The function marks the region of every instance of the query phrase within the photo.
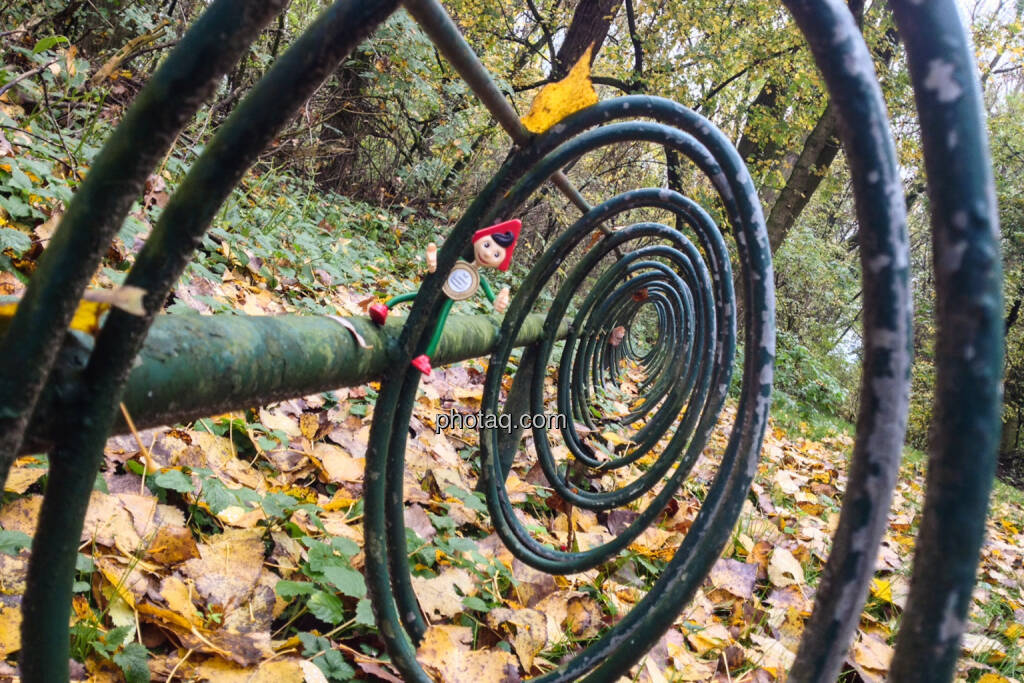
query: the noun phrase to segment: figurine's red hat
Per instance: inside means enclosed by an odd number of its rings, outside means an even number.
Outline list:
[[[520,219],[512,219],[477,231],[474,233],[472,241],[474,243],[480,239],[500,233],[511,233],[513,237],[512,245],[505,247],[506,253],[504,259],[498,268],[501,271],[507,271],[510,264],[513,252],[519,238],[522,225]]]

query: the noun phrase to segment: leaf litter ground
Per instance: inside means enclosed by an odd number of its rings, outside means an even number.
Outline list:
[[[374,383],[110,440],[82,536],[73,609],[74,670],[77,680],[292,681],[400,680],[381,649],[363,582],[362,485],[365,453],[377,387]],[[726,442],[734,411],[729,404],[700,462],[666,512],[615,561],[591,571],[559,578],[537,572],[511,556],[494,533],[476,488],[478,445],[474,430],[435,431],[438,413],[478,411],[486,365],[478,360],[438,371],[422,385],[410,429],[404,502],[413,582],[430,627],[418,653],[422,666],[439,681],[514,681],[545,673],[610,627],[640,599],[690,527]],[[772,425],[766,437],[760,471],[730,542],[693,601],[630,675],[637,681],[780,681],[793,659],[838,517],[852,440],[842,433],[815,441]],[[1024,505],[1000,488],[990,518],[958,681],[1022,681],[1024,637]],[[903,466],[867,607],[844,667],[844,681],[884,681],[906,596],[914,541],[923,495],[923,462],[912,454]],[[22,457],[11,472],[0,513],[0,655],[6,658],[0,677],[16,675],[20,597],[46,473],[44,458]],[[507,484],[520,517],[540,540],[565,549],[599,545],[626,526],[636,513],[627,509],[600,516],[568,505],[547,489],[528,436]],[[179,288],[178,301],[206,312],[212,302],[266,315],[292,308],[252,271],[237,266],[218,281],[196,280]],[[372,299],[367,292],[332,289],[331,304],[342,314],[360,314]],[[606,413],[625,412],[635,385],[628,379],[605,399]],[[610,426],[591,441],[609,454],[630,437]],[[617,475],[606,474],[598,484],[609,489],[641,473],[644,461]],[[20,284],[7,278],[0,283],[15,295]]]

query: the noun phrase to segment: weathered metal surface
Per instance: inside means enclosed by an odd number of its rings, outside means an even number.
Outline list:
[[[496,531],[518,560],[553,574],[582,570],[612,559],[658,515],[685,478],[713,428],[729,387],[740,310],[745,340],[741,398],[726,451],[696,521],[650,592],[629,614],[541,680],[614,680],[626,672],[673,622],[727,542],[754,475],[768,411],[774,360],[774,296],[767,236],[753,185],[737,153],[711,123],[678,104],[652,97],[624,97],[590,106],[537,137],[529,134],[437,0],[408,0],[404,3],[513,138],[517,148],[457,224],[438,256],[438,273],[448,273],[478,228],[512,213],[551,178],[585,213],[539,257],[501,321],[484,316],[452,319],[436,357],[439,362],[491,353],[482,410],[515,415],[547,411],[542,386],[553,365],[557,382],[555,409],[568,418],[564,429],[532,429],[540,464],[553,489],[575,506],[600,511],[644,500],[636,520],[612,540],[583,552],[541,544],[519,523],[504,484],[523,431],[481,430],[483,489]],[[397,1],[339,0],[286,53],[220,130],[171,200],[127,280],[149,292],[146,317],[112,313],[92,349],[68,350],[49,382],[28,437],[25,430],[83,288],[150,169],[217,80],[282,4],[216,0],[148,84],[90,171],[41,263],[11,327],[0,341],[0,480],[22,441],[49,446],[51,469],[24,600],[22,680],[66,681],[70,589],[82,520],[117,404],[123,398],[138,423],[147,425],[382,377],[370,440],[365,488],[367,579],[382,635],[394,661],[409,681],[430,681],[416,660],[416,645],[426,626],[410,581],[403,514],[405,439],[420,376],[408,363],[429,344],[432,321],[444,304],[441,274],[428,276],[406,320],[380,331],[363,321],[352,321],[375,349],[359,349],[349,331],[327,318],[153,318],[220,203],[274,132],[353,46],[396,8]],[[938,317],[936,431],[911,593],[892,667],[892,680],[951,680],[974,580],[998,438],[1002,336],[998,234],[980,93],[965,33],[952,0],[892,0],[919,106],[932,210]],[[903,200],[886,116],[868,52],[847,7],[838,0],[786,0],[806,36],[840,117],[860,222],[864,291],[865,356],[857,437],[840,524],[790,680],[833,681],[861,612],[897,469],[905,426],[910,352],[909,268]],[[675,150],[711,180],[729,225],[720,229],[696,202],[661,188],[632,190],[591,207],[559,171],[599,147],[640,140]],[[590,411],[604,384],[615,380],[621,360],[635,363],[646,372],[638,401],[620,422],[642,424],[631,447],[598,459],[574,426],[601,427]],[[561,438],[577,466],[598,474],[649,458],[641,475],[617,490],[594,491],[556,462],[548,443]],[[608,229],[619,214],[642,206],[667,210],[679,217],[677,228],[649,222]],[[528,343],[503,406],[499,397],[513,347]],[[725,234],[734,238],[743,306],[736,306]],[[642,343],[633,332],[654,324],[657,332]],[[627,331],[620,345],[609,343],[617,326]]]
[[[864,297],[863,322],[863,359],[856,441],[834,545],[823,572],[815,603],[790,676],[793,681],[835,681],[860,619],[886,523],[902,453],[909,398],[912,331],[908,242],[902,185],[881,91],[875,78],[872,59],[846,3],[795,0],[786,4],[804,32],[832,95],[832,102],[839,116],[842,141],[852,176],[861,241],[861,260]]]
[[[341,387],[356,386],[381,378],[392,362],[392,350],[403,323],[402,316],[393,316],[382,329],[361,316],[346,319],[360,334],[368,348],[360,347],[351,331],[329,317],[297,315],[265,316],[210,316],[170,315],[157,317],[126,383],[122,400],[138,429],[186,421],[214,414]],[[63,426],[62,398],[78,384],[93,344],[80,336],[64,350],[53,380],[45,389],[22,451],[39,452],[48,449]],[[450,318],[433,359],[438,366],[487,355],[494,349],[501,318],[487,315],[455,315]],[[526,321],[515,342],[516,347],[536,343],[542,337],[544,317],[537,314]],[[117,420],[112,433],[123,433],[128,429],[122,418]],[[556,331],[556,336],[565,337],[567,325]]]
[[[397,0],[340,0],[324,11],[272,67],[219,129],[169,201],[125,280],[145,291],[146,316],[135,316],[113,309],[100,333],[80,381],[65,395],[65,417],[50,455],[50,473],[33,544],[23,608],[21,662],[23,681],[50,683],[68,679],[69,619],[78,542],[93,483],[103,459],[103,446],[114,422],[125,380],[155,315],[184,268],[219,206],[259,153],[356,44],[397,8]],[[93,272],[124,212],[96,224],[104,228],[82,244],[74,237],[64,243],[58,234],[77,230],[66,216],[54,240],[58,247],[54,254],[75,261],[74,271],[82,275],[71,280],[48,269],[34,279],[2,345],[23,343],[40,348],[59,343],[88,276]],[[210,7],[190,33],[196,38],[178,45],[168,63],[182,61],[194,71],[196,60],[210,60],[226,68],[243,52],[232,36],[237,28],[247,37],[259,3],[248,3],[231,13],[221,9],[239,4],[222,1]],[[152,131],[160,141],[174,136],[164,115],[158,109],[148,111],[153,121],[160,122],[153,130],[118,127],[107,150],[150,146],[145,134]],[[179,98],[189,102],[212,86],[219,69],[205,65],[200,71],[203,87],[196,92],[187,81],[172,81],[188,94],[158,86],[151,97],[170,107]],[[88,177],[104,192],[125,180],[122,169],[93,166]],[[144,163],[129,166],[142,176],[130,176],[120,203],[125,211],[148,171],[153,154],[147,154]],[[49,322],[39,339],[27,339],[24,321],[38,316]],[[18,401],[34,405],[39,386],[16,387],[17,392],[29,392]],[[46,374],[53,359],[38,351],[33,359]],[[52,301],[43,302],[33,295],[34,288],[49,292],[58,286]],[[172,116],[172,123],[185,123],[188,111]],[[91,232],[87,223],[95,217],[83,215],[81,229]],[[207,51],[196,54],[188,52],[204,44]],[[98,213],[99,206],[87,206],[83,211]],[[245,21],[242,26],[231,26],[226,20]]]
[[[982,97],[973,51],[953,0],[936,0],[926,3],[891,0],[892,9],[905,45],[921,126],[931,212],[933,261],[936,293],[936,400],[928,464],[926,499],[916,547],[910,595],[897,640],[891,675],[895,681],[945,681],[953,678],[976,575],[1001,432],[1004,329],[998,215]]]
[[[481,429],[485,491],[496,531],[517,558],[545,571],[563,573],[589,568],[617,554],[660,512],[687,475],[717,419],[728,385],[735,345],[736,308],[732,299],[732,276],[720,232],[692,202],[667,190],[651,189],[626,193],[592,209],[548,247],[519,288],[504,319],[498,350],[491,356],[484,394],[484,412],[498,414],[501,379],[509,359],[511,340],[524,317],[537,306],[546,311],[548,329],[561,323],[575,289],[590,275],[601,276],[603,257],[621,246],[654,240],[663,246],[637,251],[610,268],[607,280],[594,286],[603,296],[579,307],[559,363],[560,409],[570,411],[572,387],[588,373],[573,372],[571,360],[579,343],[588,348],[592,339],[580,339],[582,330],[605,336],[597,317],[646,284],[672,327],[661,334],[664,343],[683,342],[670,361],[655,365],[676,379],[650,385],[662,395],[651,403],[651,437],[642,449],[668,433],[670,444],[645,475],[623,489],[601,496],[574,491],[545,451],[549,439],[543,430],[534,429],[534,443],[550,483],[576,505],[600,511],[633,500],[660,482],[663,487],[633,525],[608,544],[578,554],[539,543],[518,523],[503,485],[507,447],[497,429]],[[738,246],[745,301],[747,344],[742,398],[733,432],[720,471],[690,533],[649,595],[622,620],[568,662],[539,680],[612,680],[626,671],[669,626],[722,550],[741,507],[753,473],[767,417],[774,353],[774,299],[767,238],[753,186],[735,150],[709,122],[675,103],[652,97],[629,97],[603,102],[571,117],[511,157],[458,223],[438,258],[440,273],[453,263],[463,240],[495,216],[512,212],[554,172],[588,152],[619,142],[642,140],[672,147],[699,166],[718,191]],[[415,658],[416,642],[427,628],[411,588],[402,515],[402,482],[406,429],[419,377],[399,365],[382,383],[371,432],[365,493],[368,580],[377,615],[394,661],[408,680],[429,681]],[[665,225],[639,224],[615,231],[588,250],[555,293],[552,303],[537,298],[568,254],[601,225],[627,210],[645,206],[664,207],[685,217],[707,257],[707,263],[685,235]],[[410,357],[423,345],[433,310],[441,303],[437,278],[427,278],[408,318],[402,351]],[[532,381],[531,412],[542,409],[542,388],[552,347],[541,341]],[[576,441],[575,459],[586,465],[595,465]],[[658,122],[614,122],[632,117],[650,118]],[[561,435],[573,449],[572,426]],[[628,456],[601,468],[635,461]]]
[[[215,1],[183,38],[180,44],[149,80],[92,164],[88,175],[76,193],[40,260],[11,326],[0,342],[0,461],[0,481],[5,479],[37,400],[84,289],[155,165],[162,159],[181,130],[267,22],[284,6],[283,0],[254,3],[243,0],[221,0]]]

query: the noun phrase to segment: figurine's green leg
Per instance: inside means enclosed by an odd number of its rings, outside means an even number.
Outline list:
[[[419,292],[412,292],[404,294],[398,295],[387,301],[385,304],[390,310],[394,305],[415,299],[418,293]]]
[[[425,353],[429,358],[433,356],[440,342],[442,336],[445,323],[454,302],[452,299],[447,299],[444,303],[440,311],[438,319],[435,326],[435,330]]]

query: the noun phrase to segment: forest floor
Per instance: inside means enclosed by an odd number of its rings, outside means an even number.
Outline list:
[[[362,487],[366,446],[378,384],[371,384],[111,439],[81,541],[72,626],[76,677],[96,681],[141,680],[290,681],[400,680],[381,649],[363,581]],[[442,369],[421,385],[407,455],[405,501],[413,581],[430,626],[420,652],[421,664],[440,681],[519,680],[551,669],[627,613],[666,563],[696,516],[728,437],[735,406],[729,403],[700,461],[671,505],[610,567],[560,578],[538,573],[512,557],[496,537],[476,488],[478,451],[475,431],[434,431],[439,412],[478,410],[486,364],[478,360]],[[635,668],[630,681],[768,681],[781,679],[792,661],[839,514],[853,440],[844,429],[816,437],[795,419],[769,426],[755,483],[728,546],[691,603],[682,608],[674,626]],[[958,680],[990,682],[1024,679],[1024,495],[997,484]],[[924,457],[911,451],[903,464],[867,605],[842,680],[884,681],[907,592],[924,487]],[[22,457],[13,469],[0,509],[0,657],[0,676],[13,675],[28,551],[47,473],[43,457]],[[615,534],[635,513],[596,515],[559,503],[545,485],[529,437],[508,481],[513,500],[539,540],[560,546],[589,547]],[[194,277],[178,288],[177,300],[194,309],[228,308],[254,314],[282,312],[296,308],[225,247],[226,267],[217,279]],[[357,314],[372,300],[368,292],[331,287],[330,305],[343,314]],[[17,295],[23,285],[8,273],[0,273],[0,293]]]

